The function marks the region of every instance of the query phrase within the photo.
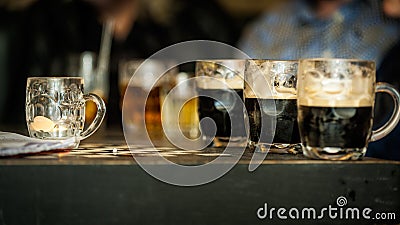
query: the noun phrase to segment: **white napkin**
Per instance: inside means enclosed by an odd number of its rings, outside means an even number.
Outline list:
[[[11,156],[21,154],[35,153],[52,150],[61,149],[66,149],[75,147],[77,141],[75,137],[70,138],[62,140],[45,140],[27,137],[19,134],[6,132],[0,132],[0,156]]]

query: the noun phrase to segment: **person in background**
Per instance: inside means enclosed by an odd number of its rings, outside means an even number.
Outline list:
[[[397,22],[383,16],[381,1],[373,0],[292,0],[285,3],[273,11],[267,12],[258,19],[246,29],[239,43],[239,48],[253,58],[290,59],[324,57],[357,58],[376,61],[379,66],[384,55],[400,37],[400,28]]]
[[[367,156],[379,158],[400,160],[400,124],[398,124],[394,131],[384,138],[378,141],[370,143],[367,154]],[[384,57],[380,67],[377,72],[377,81],[387,82],[393,85],[398,90],[400,90],[400,40]],[[393,109],[393,102],[390,96],[386,94],[376,94],[375,120],[374,118],[376,128],[380,126],[388,120]],[[400,25],[400,0],[383,0],[383,8],[386,16],[396,19]]]
[[[356,58],[375,61],[378,67],[377,76],[377,81],[384,81],[394,84],[399,88],[400,54],[400,22],[393,17],[400,18],[400,0],[386,0],[382,1],[370,0],[294,0],[285,3],[274,11],[267,12],[252,24],[244,33],[239,43],[239,48],[253,58],[290,59],[327,57],[348,58]],[[400,126],[397,126],[396,130],[380,141],[370,143],[366,156],[390,159],[400,160]],[[391,109],[392,100],[383,94],[377,94],[375,128],[388,120]]]
[[[11,88],[7,92],[5,107],[0,109],[5,114],[0,114],[0,125],[9,124],[13,126],[17,124],[21,128],[25,126],[25,115],[24,110],[26,77],[32,76],[69,75],[70,57],[87,51],[99,54],[103,24],[110,19],[114,19],[114,29],[110,55],[109,72],[110,78],[109,83],[110,91],[107,106],[107,123],[111,126],[121,126],[121,113],[119,103],[120,96],[118,84],[118,64],[123,59],[146,58],[163,48],[181,41],[193,39],[207,39],[225,42],[231,44],[237,42],[239,35],[227,15],[216,1],[207,1],[195,0],[188,2],[184,0],[73,0],[66,1],[57,0],[36,0],[27,8],[14,13],[16,20],[12,21],[14,33],[8,44],[9,48],[7,56],[8,70],[6,74],[8,81],[7,86]]]

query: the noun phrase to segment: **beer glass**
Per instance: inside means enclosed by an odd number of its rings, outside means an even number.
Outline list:
[[[43,139],[58,140],[66,139],[72,137],[76,137],[76,147],[78,147],[80,141],[92,135],[100,126],[104,118],[106,110],[103,100],[98,96],[94,94],[84,94],[84,82],[82,77],[31,77],[27,79],[26,100],[26,120],[29,133],[31,137]],[[88,100],[95,103],[97,107],[97,113],[92,123],[84,131],[85,115],[85,104]]]
[[[250,137],[248,143],[249,148],[261,151],[268,151],[281,153],[290,152],[296,152],[300,145],[300,139],[297,122],[297,97],[296,82],[298,61],[290,60],[247,60],[245,70],[245,87],[244,91],[245,99],[245,104],[249,119],[249,129]]]
[[[200,122],[201,138],[207,142],[212,140],[214,147],[226,147],[230,142],[229,146],[245,146],[246,142],[246,134],[244,120],[243,93],[243,84],[244,86],[243,76],[245,60],[226,59],[224,60],[205,60],[196,62],[196,75],[197,91],[199,96],[198,103],[198,112],[200,121],[204,119],[209,118],[214,121],[215,126],[205,122]]]
[[[174,90],[168,90],[163,98],[162,111],[162,117],[163,127],[164,131],[168,131],[172,133],[181,131],[184,136],[190,139],[194,139],[198,138],[199,134],[199,130],[198,123],[199,125],[197,110],[197,98],[193,98],[187,101],[186,100],[191,96],[196,96],[196,91],[195,82],[187,82],[195,75],[192,73],[181,72],[175,75],[171,82],[174,86]],[[175,124],[179,126],[180,129],[176,129]],[[168,94],[169,96],[168,100],[165,100]]]
[[[86,51],[79,54],[72,54],[67,57],[67,73],[72,76],[81,77],[83,78],[85,85],[85,92],[89,93],[93,93],[97,95],[107,102],[108,96],[108,84],[102,79],[106,78],[97,75],[97,56],[95,52]],[[97,107],[95,103],[90,101],[86,103],[85,114],[85,125],[92,123],[97,113]]]
[[[173,86],[172,83],[173,76],[178,73],[176,68],[168,70],[174,62],[167,62],[163,60],[151,59],[146,60],[142,59],[134,59],[120,62],[119,67],[119,87],[121,95],[121,106],[123,113],[123,118],[124,130],[131,139],[137,144],[143,144],[142,141],[146,140],[147,134],[158,143],[155,145],[164,145],[165,143],[162,127],[161,118],[161,108],[163,104],[163,100],[169,89]],[[158,81],[157,76],[161,74],[163,75]],[[140,107],[145,104],[145,111]],[[135,75],[135,80],[131,78]]]
[[[121,62],[119,74],[119,86],[121,94],[121,104],[125,97],[125,102],[128,116],[124,122],[134,129],[142,120],[146,120],[146,126],[150,129],[161,129],[161,101],[163,89],[166,84],[165,79],[160,80],[153,84],[153,82],[158,74],[163,74],[168,69],[168,65],[164,62],[156,60],[149,60],[145,63],[144,62],[146,61],[138,59],[139,60],[132,60]],[[144,119],[139,106],[143,104],[146,103],[146,110]],[[137,69],[141,66],[143,67],[140,73],[136,73]],[[137,79],[130,81],[135,72]],[[141,133],[143,130],[139,129]]]
[[[304,156],[316,159],[343,160],[354,160],[362,158],[365,154],[369,142],[381,139],[394,129],[400,119],[399,100],[399,94],[391,85],[384,83],[375,83],[375,62],[352,59],[304,59],[299,62],[298,85],[298,120]],[[372,131],[375,96],[377,92],[387,93],[393,98],[395,107],[391,117],[387,123],[377,130]]]

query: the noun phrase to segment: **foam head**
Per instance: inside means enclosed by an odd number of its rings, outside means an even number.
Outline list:
[[[247,60],[245,68],[245,96],[255,98],[263,98],[286,99],[292,99],[296,98],[297,90],[296,92],[297,72],[298,61],[292,60]]]
[[[298,103],[303,106],[336,107],[356,107],[371,106],[374,104],[375,72],[375,63],[371,61],[344,59],[306,59],[300,61],[299,66],[298,89]]]
[[[231,60],[227,59],[225,60],[205,60],[196,62],[196,67],[197,87],[204,89],[243,89],[244,81],[243,77],[245,61],[246,60],[234,59]],[[216,80],[221,82],[215,82]]]
[[[174,75],[178,73],[176,68],[174,68],[174,62],[154,59],[148,59],[146,60],[140,59],[136,60],[132,60],[121,62],[119,66],[120,73],[119,75],[120,85],[123,86],[127,85],[133,87],[141,87],[145,90],[150,90],[152,87],[161,86],[165,81],[170,74]],[[156,79],[161,75],[162,75],[160,79]],[[136,79],[131,79],[133,75]]]

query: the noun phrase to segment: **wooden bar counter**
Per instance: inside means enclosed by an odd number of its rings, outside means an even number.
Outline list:
[[[313,160],[306,159],[302,155],[280,154],[269,154],[261,165],[253,172],[248,172],[248,164],[252,154],[246,152],[235,167],[219,179],[204,185],[192,187],[175,186],[159,181],[148,174],[138,165],[125,145],[123,135],[106,135],[102,134],[82,142],[79,149],[61,152],[54,152],[8,158],[0,158],[0,224],[177,224],[395,224],[400,222],[400,162],[368,158],[358,161],[347,161],[341,162]],[[320,209],[331,206],[339,208],[336,202],[340,196],[347,201],[345,207],[372,208],[371,219],[332,219],[326,213],[322,219],[279,219],[275,211],[272,218],[260,219],[257,213],[261,208],[267,205],[268,209],[281,207],[301,209],[307,207],[316,208],[319,216]],[[161,148],[157,150],[171,161],[187,165],[199,165],[210,161],[218,155],[218,149],[207,149],[203,151],[186,153],[182,150],[171,148]],[[396,219],[384,220],[372,219],[376,213],[395,213]],[[148,166],[164,167],[168,172],[168,165],[152,164],[150,159]]]

